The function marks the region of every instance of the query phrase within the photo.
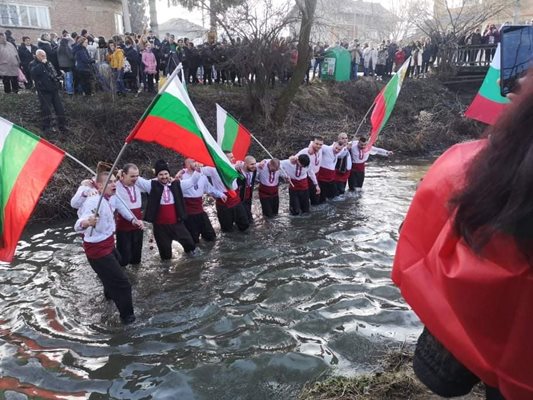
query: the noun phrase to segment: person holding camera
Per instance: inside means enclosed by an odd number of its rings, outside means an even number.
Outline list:
[[[41,49],[36,51],[35,59],[30,65],[31,76],[35,84],[40,104],[42,119],[42,128],[44,133],[50,133],[52,123],[52,107],[56,114],[58,129],[63,133],[67,132],[65,121],[65,111],[59,93],[61,86],[56,70],[48,59],[45,51]]]
[[[402,227],[393,266],[392,279],[400,287],[402,295],[425,326],[416,346],[413,364],[415,374],[433,392],[444,397],[464,396],[480,381],[486,385],[486,399],[493,400],[533,399],[533,349],[530,345],[533,326],[531,315],[533,300],[533,172],[533,71],[530,70],[517,93],[512,93],[512,102],[493,126],[489,128],[485,139],[457,144],[442,155],[430,169],[417,191]]]

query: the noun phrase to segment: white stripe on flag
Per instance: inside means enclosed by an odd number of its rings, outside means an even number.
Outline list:
[[[13,127],[12,123],[0,117],[0,153],[2,152],[4,144],[6,139]]]
[[[220,147],[222,147],[222,145],[224,138],[225,131],[224,129],[225,121],[227,117],[227,114],[225,110],[218,104],[216,104],[217,116],[217,142]]]

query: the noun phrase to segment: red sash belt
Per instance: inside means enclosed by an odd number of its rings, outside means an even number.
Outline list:
[[[268,186],[261,184],[260,183],[258,191],[260,199],[261,198],[270,198],[278,196],[278,186]]]
[[[136,227],[131,223],[131,219],[129,220],[124,219],[118,212],[116,215],[116,231],[127,232],[136,230],[141,228]],[[131,209],[132,212],[138,220],[142,220],[142,212],[141,208],[137,208],[135,209]]]
[[[203,205],[203,199],[202,197],[198,197],[190,198],[185,197],[184,199],[185,205],[185,207],[187,214],[192,215],[200,214],[204,212]]]
[[[100,242],[95,243],[91,243],[84,241],[83,243],[83,247],[85,251],[87,258],[92,259],[98,259],[106,256],[112,253],[114,249],[115,243],[114,239],[114,235],[112,235]]]

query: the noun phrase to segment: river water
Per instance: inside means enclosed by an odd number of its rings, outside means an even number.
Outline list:
[[[408,164],[370,163],[364,189],[361,195],[352,194],[317,208],[309,216],[289,218],[287,189],[282,190],[281,215],[272,221],[263,221],[258,205],[255,225],[247,234],[235,233],[222,235],[215,244],[202,244],[199,254],[193,258],[186,257],[176,244],[175,257],[171,262],[161,263],[147,231],[142,265],[136,269],[127,267],[132,283],[137,322],[125,328],[120,324],[115,306],[105,301],[101,285],[86,260],[77,234],[73,232],[72,225],[34,226],[27,229],[12,265],[0,264],[0,398],[23,399],[28,395],[38,395],[44,398],[139,399],[295,399],[304,384],[327,374],[353,375],[374,368],[385,347],[415,341],[422,327],[390,280],[391,267],[400,225],[414,192],[416,183],[427,168],[427,160]]]

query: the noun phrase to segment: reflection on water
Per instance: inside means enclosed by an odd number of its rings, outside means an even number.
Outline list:
[[[384,345],[391,342],[414,341],[420,329],[418,319],[406,306],[389,278],[399,227],[426,164],[416,165],[373,165],[368,168],[364,194],[360,196],[352,194],[315,209],[310,216],[292,218],[284,214],[269,222],[256,215],[256,224],[248,234],[223,234],[216,243],[203,245],[199,255],[192,259],[185,257],[176,246],[176,257],[166,264],[159,261],[156,249],[146,239],[142,267],[128,270],[133,286],[137,323],[122,328],[114,304],[105,301],[100,283],[86,261],[78,237],[69,226],[33,227],[26,234],[12,266],[0,264],[0,397],[39,396],[43,398],[198,399],[294,399],[303,384],[326,372],[350,374],[371,369]],[[288,199],[283,191],[281,208],[286,212]]]

